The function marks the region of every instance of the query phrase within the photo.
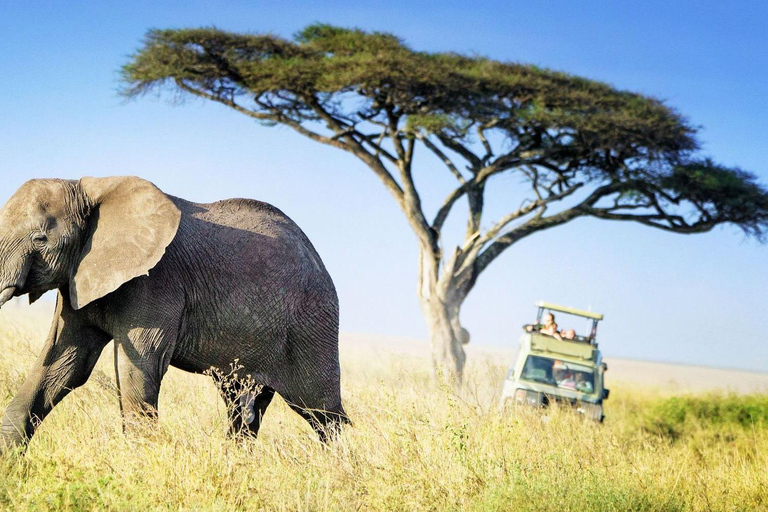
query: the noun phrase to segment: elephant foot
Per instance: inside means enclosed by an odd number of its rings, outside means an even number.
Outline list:
[[[340,434],[344,425],[351,424],[351,421],[342,408],[337,411],[313,410],[307,409],[295,406],[290,406],[309,423],[315,431],[322,443],[328,444],[336,439]]]

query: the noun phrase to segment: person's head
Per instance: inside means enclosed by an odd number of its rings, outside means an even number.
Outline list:
[[[554,323],[555,322],[555,318],[553,314],[549,312],[548,312],[543,315],[544,324],[546,325],[550,325]]]
[[[575,339],[576,334],[574,330],[572,329],[567,329],[569,330],[564,330],[562,334],[562,337],[566,339],[571,340]]]

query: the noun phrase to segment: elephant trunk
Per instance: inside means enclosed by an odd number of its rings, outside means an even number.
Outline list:
[[[7,301],[11,299],[16,291],[16,286],[10,286],[0,291],[0,307],[2,307]]]
[[[7,449],[26,445],[27,442],[33,431],[33,426],[28,413],[24,410],[14,407],[12,403],[7,407],[2,419],[2,425],[0,428],[0,453]]]
[[[25,289],[32,265],[32,259],[29,255],[17,254],[22,251],[18,251],[10,257],[6,256],[6,267],[0,274],[0,308],[14,296],[23,294],[29,292]],[[15,263],[8,264],[9,260]]]

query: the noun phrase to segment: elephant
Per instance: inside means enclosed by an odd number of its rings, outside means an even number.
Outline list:
[[[169,365],[195,374],[215,370],[214,377],[233,374],[235,379],[214,378],[228,406],[230,434],[257,436],[263,415],[276,392],[310,424],[324,443],[349,421],[341,402],[338,340],[339,308],[335,286],[316,250],[297,224],[276,207],[252,199],[229,199],[207,204],[195,203],[166,194],[149,181],[133,176],[73,179],[38,179],[25,182],[0,210],[0,306],[14,296],[28,294],[31,304],[47,291],[58,290],[55,314],[43,349],[18,392],[6,408],[0,428],[0,446],[26,446],[40,422],[72,390],[86,382],[105,346],[113,339],[118,392],[124,431],[135,431],[137,423],[157,420],[159,387]],[[245,387],[248,380],[258,386]]]

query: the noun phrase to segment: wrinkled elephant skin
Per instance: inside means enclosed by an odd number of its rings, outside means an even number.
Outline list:
[[[24,184],[0,210],[0,306],[12,296],[28,294],[32,303],[47,290],[58,289],[56,313],[43,351],[5,412],[0,430],[3,446],[25,444],[48,413],[70,391],[86,382],[105,345],[114,339],[119,396],[125,427],[156,417],[160,384],[169,365],[194,373],[211,371],[229,407],[232,434],[257,434],[262,417],[275,392],[312,425],[322,440],[348,420],[341,403],[338,346],[338,301],[334,285],[315,249],[299,227],[277,208],[255,200],[234,199],[201,205],[165,194],[149,182],[134,176],[67,180],[33,180]]]

